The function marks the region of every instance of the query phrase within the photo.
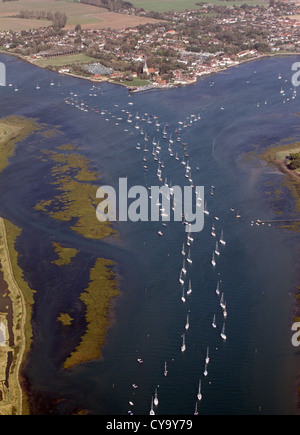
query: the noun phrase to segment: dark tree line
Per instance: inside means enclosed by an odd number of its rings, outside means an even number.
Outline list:
[[[127,10],[134,9],[134,8],[133,4],[127,1],[119,0],[81,0],[81,3],[87,4],[100,7],[105,8],[112,12],[119,12]]]
[[[289,168],[293,170],[299,169],[300,167],[300,153],[291,153],[290,155],[290,159]]]
[[[31,10],[25,9],[27,10],[21,10],[18,16],[18,18],[30,19],[47,20],[52,21],[52,26],[55,28],[62,28],[66,25],[67,21],[67,16],[65,13],[59,12],[55,12],[40,10],[39,11]]]

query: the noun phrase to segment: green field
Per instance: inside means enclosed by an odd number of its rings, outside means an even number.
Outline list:
[[[70,65],[78,63],[81,64],[85,64],[90,63],[97,62],[97,59],[93,58],[81,53],[78,54],[55,57],[47,59],[39,59],[35,61],[35,64],[42,67],[52,66],[53,67],[61,67]]]
[[[0,1],[0,30],[10,30],[17,31],[50,26],[53,22],[31,19],[23,19],[13,18],[23,10],[54,12],[58,11],[67,15],[67,21],[66,28],[74,28],[78,23],[84,28],[94,29],[97,28],[105,28],[120,29],[128,27],[134,27],[140,24],[156,21],[150,18],[109,12],[107,9],[68,0],[27,0],[11,1],[3,3]]]
[[[198,9],[196,3],[202,3],[220,5],[226,6],[247,4],[252,5],[262,5],[268,3],[264,0],[241,0],[233,1],[211,0],[132,0],[131,2],[137,7],[144,8],[145,10],[159,12],[164,12],[173,10],[176,11],[180,11]]]
[[[142,8],[149,11],[162,12],[174,10],[175,11],[182,11],[187,10],[198,9],[195,3],[199,0],[131,0],[131,2],[134,6]]]
[[[102,15],[108,13],[107,9],[97,7],[89,5],[81,4],[77,2],[62,0],[20,0],[1,3],[0,12],[0,30],[12,30],[16,31],[47,26],[51,26],[51,21],[38,20],[32,19],[21,19],[13,18],[13,16],[18,15],[20,11],[26,9],[34,11],[45,10],[43,11],[59,12],[66,13],[68,18],[67,22],[67,26],[74,26],[78,23],[82,25],[96,24],[104,22],[103,21]]]
[[[133,78],[133,80],[122,80],[121,83],[126,85],[127,86],[134,87],[138,87],[145,86],[149,85],[149,82],[150,81],[137,78]]]

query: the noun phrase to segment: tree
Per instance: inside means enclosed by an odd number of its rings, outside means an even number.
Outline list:
[[[65,13],[63,13],[56,11],[54,14],[53,20],[53,24],[52,22],[54,28],[62,29],[66,24],[67,22],[67,17]]]
[[[290,169],[295,170],[300,168],[300,153],[290,153],[290,157],[291,161],[289,165]]]
[[[76,33],[80,33],[82,28],[81,27],[80,23],[79,25],[78,23],[75,27],[75,31]]]

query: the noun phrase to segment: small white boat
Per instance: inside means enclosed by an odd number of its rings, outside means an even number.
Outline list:
[[[203,373],[205,377],[208,375],[207,367],[207,363],[205,363],[204,373]]]
[[[185,295],[185,290],[183,285],[182,287],[182,294],[181,298],[182,302],[186,303],[184,302],[186,302]]]
[[[211,262],[214,267],[216,266],[215,256],[215,252],[213,252],[212,262],[211,260]]]
[[[205,363],[208,364],[210,360],[209,355],[209,347],[207,347],[207,355],[206,353]]]
[[[198,415],[198,407],[197,409],[198,403],[196,402],[195,408],[194,415]]]
[[[192,264],[192,259],[191,258],[190,251],[189,249],[187,260],[188,263]]]
[[[191,280],[189,280],[189,287],[187,293],[187,295],[191,294],[192,292]]]
[[[155,415],[155,413],[153,409],[153,398],[152,396],[151,409],[149,413],[149,415]]]
[[[166,377],[168,373],[167,368],[167,363],[165,360],[164,373],[165,378]]]
[[[183,262],[182,271],[185,275],[186,274],[185,261],[185,259],[183,259]]]
[[[219,240],[222,245],[226,245],[226,242],[224,240],[224,234],[222,229],[221,234],[220,240]]]
[[[158,400],[157,393],[157,389],[155,390],[154,405],[157,406],[158,406],[159,401]]]
[[[201,380],[199,380],[199,384],[197,398],[200,402],[202,398],[201,389]]]
[[[212,326],[215,330],[216,327],[216,315],[213,316]]]
[[[204,209],[204,213],[207,215],[209,215],[209,212],[207,208],[207,203],[205,203]]]
[[[218,246],[218,242],[217,240],[216,245],[215,253],[218,257],[220,254],[220,252]]]
[[[227,319],[227,314],[226,303],[224,303],[223,315],[225,319],[226,317]]]
[[[223,325],[222,331],[220,335],[223,340],[225,341],[227,338],[226,334],[225,333],[225,322]]]
[[[185,352],[186,348],[185,339],[185,334],[183,334],[182,337],[183,339],[181,348],[181,352]]]
[[[220,305],[222,309],[225,309],[224,296],[224,294],[222,293],[220,301]]]
[[[216,290],[216,294],[219,295],[220,293],[220,282],[218,281]]]
[[[190,325],[189,322],[189,314],[187,314],[187,318],[185,326],[185,329],[188,330]]]
[[[182,272],[183,274],[182,269],[180,273],[179,281],[183,286],[184,282],[184,281],[182,277]]]
[[[181,252],[184,257],[186,255],[185,250],[184,243],[183,243]]]
[[[213,237],[216,237],[215,229],[214,224],[212,227],[211,234]]]

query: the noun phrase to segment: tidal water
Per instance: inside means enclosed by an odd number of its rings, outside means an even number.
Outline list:
[[[131,94],[121,86],[104,83],[94,86],[88,81],[64,76],[38,68],[8,56],[0,56],[0,61],[6,64],[8,86],[0,88],[0,116],[19,115],[34,118],[62,133],[46,138],[36,133],[17,145],[16,152],[9,165],[0,175],[0,214],[22,228],[23,232],[18,242],[19,263],[29,284],[36,290],[32,323],[34,340],[24,371],[30,393],[31,413],[68,414],[84,408],[91,415],[149,414],[152,398],[157,390],[159,403],[154,409],[156,415],[194,415],[199,382],[203,399],[197,403],[198,414],[297,414],[297,384],[299,356],[291,341],[295,299],[294,292],[299,282],[298,260],[299,234],[270,225],[257,226],[256,219],[278,219],[278,208],[282,213],[279,218],[297,218],[295,200],[282,182],[286,179],[279,171],[266,165],[250,152],[259,153],[271,145],[299,140],[300,91],[294,94],[291,66],[300,57],[288,57],[257,60],[199,80],[196,84],[166,91],[158,90]],[[36,203],[51,196],[51,167],[42,152],[67,143],[76,143],[101,176],[100,182],[117,188],[120,177],[128,177],[128,186],[141,185],[146,187],[168,183],[181,186],[189,184],[184,171],[189,162],[193,184],[204,187],[208,213],[203,231],[193,234],[190,249],[192,264],[186,263],[185,292],[191,279],[192,293],[182,302],[182,287],[178,280],[183,261],[181,250],[184,242],[187,253],[185,225],[179,222],[121,222],[113,224],[119,235],[117,240],[91,241],[76,235],[66,225],[34,210]],[[67,371],[62,368],[62,362],[78,344],[84,328],[78,296],[87,286],[90,268],[98,256],[115,260],[121,294],[114,302],[112,322],[100,360],[86,363]],[[69,267],[58,268],[51,262],[55,257],[51,244],[55,241],[81,250]],[[60,312],[68,312],[75,320],[70,333],[58,324],[57,318]],[[161,182],[157,176],[158,162],[153,155],[152,139],[161,146],[158,158],[163,165]],[[216,257],[216,267],[211,266],[211,258],[223,229],[226,246],[219,244],[220,255]],[[220,300],[222,292],[226,302],[227,318],[223,316]],[[220,335],[224,322],[227,339],[223,340]],[[204,375],[207,346],[210,360]],[[182,143],[186,143],[187,159],[182,163],[184,151]],[[171,145],[173,158],[168,150],[170,135],[174,141]],[[185,333],[186,351],[180,351]],[[184,328],[189,313],[189,330]],[[220,296],[215,292],[219,280]],[[168,374],[163,376],[166,361]],[[211,325],[215,314],[216,328]],[[166,125],[167,139],[162,134]],[[211,234],[214,225],[216,237]],[[275,192],[282,191],[279,199]]]

